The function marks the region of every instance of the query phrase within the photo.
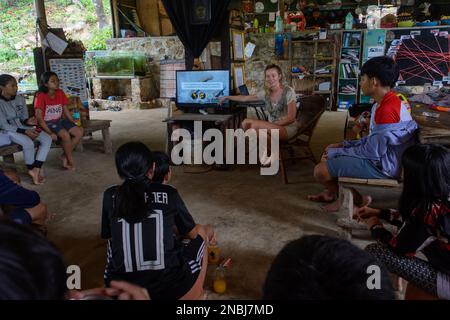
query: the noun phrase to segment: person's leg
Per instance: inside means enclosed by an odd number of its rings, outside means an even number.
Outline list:
[[[35,149],[33,140],[24,134],[12,132],[7,132],[12,142],[16,143],[22,146],[24,158],[25,163],[27,167],[29,176],[32,178],[33,183],[37,185],[41,184],[39,177],[39,168],[34,167],[35,157]]]
[[[42,203],[40,203],[36,206],[31,208],[27,208],[25,209],[30,215],[32,219],[32,223],[38,224],[41,225],[45,224],[45,222],[48,216],[48,210],[46,205]]]
[[[199,300],[203,299],[204,293],[203,287],[205,280],[208,262],[208,256],[206,252],[206,248],[210,241],[215,241],[215,236],[214,228],[209,225],[201,225],[197,224],[196,227],[199,236],[203,239],[204,243],[203,253],[202,260],[201,269],[197,279],[192,287],[184,296],[179,299],[182,300]]]
[[[339,156],[332,158],[323,158],[321,162],[314,168],[314,176],[316,180],[325,186],[327,190],[317,195],[309,196],[308,199],[314,201],[324,202],[331,201],[336,198],[338,190],[338,177],[345,177],[367,179],[384,179],[388,178],[375,165],[372,160],[349,156]],[[371,199],[359,197],[358,195],[357,200],[360,205],[367,203]],[[333,203],[333,208],[324,208],[328,211],[337,210]]]
[[[57,134],[61,141],[61,144],[63,148],[64,153],[61,156],[61,160],[62,158],[64,168],[68,169],[72,169],[73,167],[73,159],[72,152],[73,150],[72,143],[70,135],[65,129],[61,129]]]
[[[412,283],[408,281],[405,292],[404,300],[438,300],[438,297],[426,291],[420,289]]]
[[[17,174],[17,173],[15,169],[7,168],[2,168],[2,170],[5,176],[6,176],[15,183],[18,184],[20,184],[21,183],[20,178]]]
[[[318,202],[331,202],[337,199],[338,185],[337,179],[331,176],[328,166],[326,161],[322,161],[315,166],[313,175],[317,182],[318,182],[325,186],[326,189],[322,192],[318,194],[314,195],[308,195],[308,200]]]
[[[424,291],[437,297],[437,271],[427,262],[418,258],[398,255],[388,248],[378,243],[374,243],[367,246],[365,250],[375,257],[379,262],[386,266],[389,272],[393,273],[399,276],[415,286],[419,289]]]
[[[72,148],[75,149],[78,144],[83,136],[84,132],[84,130],[82,127],[74,126],[68,129],[66,127],[66,129],[70,134],[72,137],[71,142],[72,140]]]
[[[244,131],[248,130],[251,126],[251,124],[254,119],[247,118],[245,119],[244,119],[241,125],[241,126]]]
[[[47,133],[42,131],[37,138],[37,139],[40,143],[38,150],[36,154],[34,166],[39,169],[39,178],[42,183],[44,180],[42,172],[42,166],[45,161],[46,160],[51,147],[52,141],[51,137]]]
[[[286,141],[288,138],[288,134],[285,127],[266,121],[253,119],[249,119],[249,123],[245,125],[250,129],[255,129],[258,134],[259,139],[260,130],[267,130],[267,137],[266,150],[264,150],[263,154],[260,160],[262,165],[269,165],[270,159],[273,158],[268,156],[271,152],[271,138],[272,140],[271,130],[278,130],[279,134],[279,141]]]

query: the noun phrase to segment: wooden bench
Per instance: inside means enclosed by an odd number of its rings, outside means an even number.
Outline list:
[[[372,196],[376,195],[376,198],[383,199],[383,206],[387,206],[389,201],[396,203],[403,187],[396,179],[360,179],[356,178],[340,177],[338,181],[339,185],[339,202],[341,205],[339,211],[339,217],[336,224],[340,227],[340,236],[349,240],[351,240],[353,230],[367,230],[367,227],[365,223],[360,223],[353,219],[354,199],[352,189],[356,190],[361,194],[368,194]]]
[[[102,135],[104,147],[104,152],[108,154],[112,153],[112,143],[109,131],[111,120],[87,120],[83,122],[84,136],[88,136],[92,133],[96,131],[102,131]],[[12,144],[0,147],[0,157],[3,157],[3,161],[2,165],[6,167],[11,167],[20,168],[24,166],[15,164],[14,154],[22,151],[22,147],[18,144],[12,143]],[[83,140],[82,138],[76,149],[81,152],[83,151]],[[52,147],[61,147],[54,143],[53,142]]]
[[[82,122],[82,126],[84,129],[84,136],[90,136],[93,132],[102,130],[102,135],[104,147],[104,151],[107,155],[112,153],[112,143],[109,130],[110,126],[112,120],[86,120]],[[77,148],[81,153],[83,150],[83,140],[82,138]]]
[[[15,164],[14,153],[20,152],[22,151],[22,147],[20,145],[16,144],[9,144],[11,145],[1,146],[0,149],[0,156],[3,157],[3,165],[6,167],[15,167]]]

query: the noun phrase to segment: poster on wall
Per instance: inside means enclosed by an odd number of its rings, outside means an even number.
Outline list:
[[[426,83],[442,83],[450,76],[450,39],[449,35],[450,27],[430,29],[404,29],[388,30],[386,35],[387,47],[387,55],[395,59],[399,66],[400,70],[400,76],[397,85],[420,86]]]
[[[60,81],[60,89],[62,89],[66,95],[75,96],[79,97],[82,102],[88,101],[84,63],[83,59],[49,59],[50,70],[56,73]]]

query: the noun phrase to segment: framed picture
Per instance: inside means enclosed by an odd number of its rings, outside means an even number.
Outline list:
[[[233,56],[233,60],[236,60],[241,61],[245,60],[244,51],[244,46],[245,48],[244,41],[244,32],[239,30],[233,30],[231,31],[232,37]]]
[[[245,67],[243,63],[236,63],[232,65],[233,79],[234,88],[238,88],[243,85],[245,84]]]
[[[211,0],[192,0],[191,17],[191,24],[195,25],[206,24],[210,23],[211,17]]]

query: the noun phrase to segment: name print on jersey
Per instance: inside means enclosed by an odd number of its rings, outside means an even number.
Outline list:
[[[56,105],[50,105],[46,107],[45,115],[44,120],[47,121],[51,121],[58,120],[61,118],[62,114],[62,105],[60,104]]]

